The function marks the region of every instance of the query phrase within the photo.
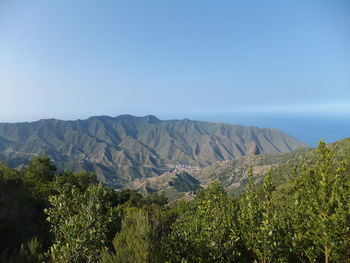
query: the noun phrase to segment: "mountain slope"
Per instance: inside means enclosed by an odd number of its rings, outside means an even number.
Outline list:
[[[162,121],[153,116],[137,117],[129,115],[122,115],[114,118],[105,116],[93,117],[85,120],[65,121],[50,119],[27,123],[0,123],[0,158],[13,166],[19,165],[38,154],[47,153],[61,169],[84,170],[96,171],[101,181],[108,183],[116,187],[120,187],[133,179],[158,176],[179,166],[198,167],[209,165],[218,161],[231,160],[245,155],[266,154],[272,154],[291,151],[307,145],[278,130],[225,124],[186,120],[176,120]]]
[[[175,199],[190,194],[197,189],[205,187],[215,180],[221,183],[231,196],[236,196],[245,191],[247,186],[247,174],[250,165],[253,169],[253,175],[260,191],[262,179],[271,167],[272,173],[272,179],[274,184],[280,193],[290,192],[290,180],[294,175],[295,168],[300,169],[303,165],[307,166],[314,162],[316,155],[315,149],[305,148],[301,148],[292,152],[275,154],[268,154],[244,156],[230,161],[217,162],[211,165],[198,169],[185,172],[179,170],[156,177],[133,181],[128,186],[132,188],[144,193],[148,193],[156,191],[162,191],[170,199]],[[336,161],[345,160],[345,166],[348,176],[350,176],[350,137],[328,145],[335,155]],[[191,183],[195,182],[190,189],[182,187],[182,185]],[[180,176],[182,173],[186,173],[186,177]]]
[[[256,181],[259,182],[270,168],[277,169],[297,160],[299,157],[310,153],[310,148],[301,148],[293,152],[274,154],[248,155],[229,161],[218,162],[200,169],[183,171],[179,170],[166,173],[160,176],[152,178],[146,178],[133,181],[127,186],[143,193],[148,193],[160,191],[164,192],[169,199],[175,199],[188,194],[197,189],[208,186],[212,181],[216,181],[220,182],[230,195],[236,196],[244,191],[247,184],[247,174],[249,166],[253,166],[253,174]],[[181,185],[185,183],[179,175],[185,172],[192,180],[196,180],[196,189],[184,190],[178,188],[177,184]],[[279,172],[278,178],[284,174]]]
[[[283,188],[293,176],[295,166],[296,167],[300,168],[304,165],[313,163],[316,157],[316,153],[315,149],[302,148],[292,152],[276,154],[273,155],[267,154],[255,156],[245,156],[235,160],[223,162],[219,162],[212,165],[191,173],[193,177],[200,181],[202,185],[206,185],[213,180],[218,180],[227,190],[232,195],[237,195],[245,190],[247,182],[247,174],[249,166],[253,166],[253,174],[257,183],[259,183],[270,167],[272,171],[272,177],[274,185],[278,188]],[[350,176],[350,138],[346,138],[328,145],[333,152],[336,160],[345,160],[347,172]]]

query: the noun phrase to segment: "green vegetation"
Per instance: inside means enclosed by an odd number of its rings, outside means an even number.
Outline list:
[[[226,193],[218,183],[214,183],[205,190],[199,193],[191,204],[188,210],[178,218],[172,226],[172,230],[168,238],[166,243],[169,249],[169,262],[233,262],[240,258],[240,249],[242,245],[239,235],[236,218],[235,217],[237,210],[236,204]]]
[[[280,166],[272,167],[261,180],[256,180],[253,166],[247,169],[246,192],[232,198],[218,182],[211,183],[208,187],[197,192],[192,200],[178,200],[171,203],[161,194],[142,195],[132,190],[124,190],[118,191],[98,183],[94,174],[83,172],[57,172],[48,156],[35,157],[25,169],[19,172],[4,165],[0,165],[0,262],[101,262],[105,263],[122,262],[259,262],[263,263],[274,262],[350,262],[350,207],[349,140],[345,140],[330,146],[321,141],[317,150],[298,154],[288,161],[284,161]]]
[[[121,231],[118,233],[113,241],[113,246],[115,250],[115,254],[111,254],[107,251],[104,253],[102,262],[114,262],[137,263],[148,262],[150,258],[151,234],[151,226],[148,217],[147,212],[142,209],[133,207],[131,208],[125,209],[125,213],[123,218]]]
[[[112,190],[99,185],[91,185],[84,192],[75,187],[58,189],[58,194],[49,197],[50,207],[46,209],[47,219],[51,224],[51,231],[54,237],[54,241],[50,248],[49,254],[52,262],[96,262],[100,259],[102,249],[107,246],[111,236],[117,230],[116,227],[120,214],[118,207],[111,206]]]

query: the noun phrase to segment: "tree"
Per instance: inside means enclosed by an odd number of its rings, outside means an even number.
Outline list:
[[[35,157],[26,170],[24,175],[17,171],[0,164],[0,251],[7,250],[6,254],[13,253],[19,253],[22,244],[27,244],[31,239],[36,238],[39,243],[46,249],[50,243],[50,236],[48,223],[43,210],[48,203],[46,197],[51,192],[52,172],[56,169],[47,158],[42,159]],[[50,178],[45,178],[44,174],[49,174],[51,173]]]
[[[38,199],[47,200],[47,197],[52,194],[52,187],[51,183],[55,177],[56,168],[51,161],[51,159],[46,155],[42,155],[44,156],[34,157],[24,171],[24,182],[28,189],[30,189],[33,195],[37,197]]]
[[[264,198],[261,204],[261,219],[260,226],[257,230],[257,239],[256,253],[258,258],[260,262],[264,263],[271,262],[285,262],[287,257],[287,250],[288,246],[284,240],[287,234],[284,230],[279,220],[278,221],[279,216],[274,205],[272,197],[273,191],[273,187],[271,179],[271,168],[265,176],[263,180],[263,186]]]
[[[35,236],[39,235],[42,231],[44,217],[41,217],[40,211],[38,208],[38,202],[23,184],[23,179],[19,172],[4,165],[0,164],[0,253],[4,253],[8,256],[12,253],[18,253],[20,250],[21,244],[25,244]],[[10,259],[2,261],[6,262],[11,260]]]
[[[321,254],[323,254],[324,262],[328,263],[330,259],[335,262],[343,262],[350,259],[349,227],[350,223],[349,202],[350,198],[349,193],[349,182],[346,180],[344,162],[337,163],[334,158],[334,154],[327,146],[323,140],[318,144],[317,155],[314,165],[304,170],[303,175],[296,183],[296,191],[294,195],[294,203],[296,215],[295,234],[295,245],[303,248],[303,251],[310,261],[314,261]]]
[[[228,196],[219,183],[214,182],[206,189],[198,194],[195,199],[191,208],[184,214],[178,218],[172,226],[172,231],[169,236],[168,240],[169,258],[170,262],[232,262],[240,258],[242,246],[238,233],[238,228],[235,224],[236,207],[232,199]]]
[[[271,170],[268,171],[263,180],[263,200],[259,200],[254,185],[252,166],[248,171],[248,191],[242,198],[240,204],[240,209],[239,220],[242,238],[247,248],[251,253],[251,256],[256,260],[263,263],[274,262],[285,262],[286,254],[284,250],[284,236],[285,232],[279,223],[278,219],[278,215],[272,199],[273,187],[271,179]]]
[[[109,199],[110,195],[109,191],[112,191],[101,185],[90,185],[85,192],[80,191],[76,186],[69,189],[63,188],[58,195],[50,196],[49,199],[52,207],[46,209],[47,219],[51,224],[51,230],[55,238],[55,240],[49,251],[49,255],[53,262],[98,262],[103,248],[109,245],[111,233],[115,234],[120,216],[119,209],[111,207]]]
[[[261,210],[260,210],[258,198],[254,184],[253,173],[252,166],[250,166],[248,170],[248,187],[247,192],[240,200],[240,209],[238,219],[239,225],[240,227],[241,237],[246,247],[250,253],[251,261],[255,257],[256,259],[256,252],[258,248],[257,245],[258,244],[257,235],[258,229],[260,225],[261,219]]]
[[[63,171],[57,175],[54,181],[54,188],[59,189],[64,188],[62,187],[67,187],[69,188],[73,186],[77,187],[78,189],[82,191],[86,191],[86,190],[90,185],[98,183],[97,178],[95,173],[83,171],[77,172]]]
[[[45,258],[40,244],[36,238],[34,238],[24,244],[22,244],[18,252],[8,255],[4,251],[0,256],[0,262],[13,263],[33,263],[44,262]]]
[[[107,263],[141,263],[150,262],[151,234],[151,226],[148,217],[147,212],[142,209],[134,207],[126,208],[124,217],[122,221],[122,225],[121,232],[117,234],[113,242],[115,253],[111,253],[105,250],[102,257],[102,262]]]

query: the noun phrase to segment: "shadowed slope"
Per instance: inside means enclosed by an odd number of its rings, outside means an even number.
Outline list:
[[[47,153],[61,169],[86,170],[95,170],[99,176],[101,181],[111,184],[117,187],[136,178],[140,178],[157,176],[175,168],[179,165],[186,165],[196,167],[206,166],[218,161],[232,160],[247,154],[255,154],[287,152],[307,145],[278,130],[225,124],[186,120],[176,120],[162,121],[153,116],[137,117],[129,115],[122,115],[114,118],[106,116],[92,117],[86,120],[66,121],[51,119],[28,123],[0,123],[0,157],[4,160],[10,162],[12,166],[20,165],[25,161],[40,153]]]

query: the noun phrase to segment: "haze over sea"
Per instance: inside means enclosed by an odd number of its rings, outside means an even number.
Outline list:
[[[350,131],[350,114],[307,114],[303,113],[293,114],[263,113],[217,113],[215,114],[192,114],[189,116],[176,116],[164,114],[158,116],[162,119],[176,118],[187,118],[195,120],[230,123],[231,124],[237,124],[245,126],[256,126],[262,128],[274,128],[282,130],[283,132],[292,136],[308,144],[313,147],[317,146],[318,141],[323,138],[328,144],[344,138],[349,137]]]

